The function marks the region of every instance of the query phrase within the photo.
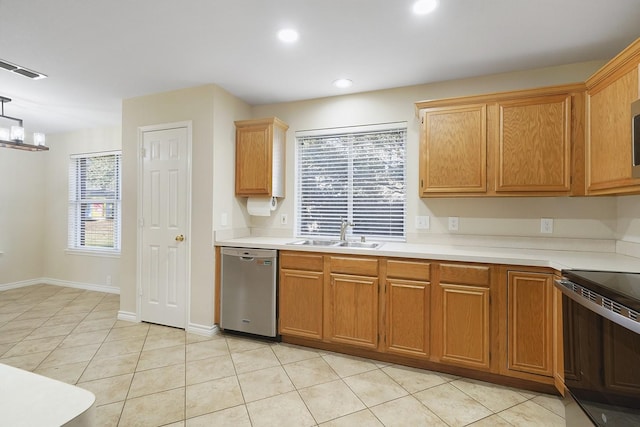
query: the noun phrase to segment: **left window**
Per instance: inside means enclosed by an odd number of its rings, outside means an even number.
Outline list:
[[[72,155],[69,164],[69,195],[68,218],[68,249],[73,250],[92,251],[120,253],[121,196],[121,151]]]

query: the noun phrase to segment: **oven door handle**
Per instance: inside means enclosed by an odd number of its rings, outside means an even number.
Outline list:
[[[634,332],[640,334],[640,314],[608,299],[600,295],[569,280],[563,278],[559,280],[555,280],[555,286],[565,295],[577,303],[609,320]]]

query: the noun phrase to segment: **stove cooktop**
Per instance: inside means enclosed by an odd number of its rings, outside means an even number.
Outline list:
[[[585,270],[563,270],[562,275],[567,279],[590,290],[608,298],[618,303],[634,310],[640,313],[640,273],[616,272]]]

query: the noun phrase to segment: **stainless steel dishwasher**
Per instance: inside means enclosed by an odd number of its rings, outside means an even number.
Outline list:
[[[221,329],[240,332],[275,338],[277,337],[277,251],[273,250],[238,248],[223,247],[221,251]]]

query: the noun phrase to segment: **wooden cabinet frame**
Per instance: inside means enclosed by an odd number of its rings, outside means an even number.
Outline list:
[[[492,196],[552,196],[585,194],[584,139],[584,94],[587,87],[583,84],[572,84],[508,92],[418,102],[415,107],[423,122],[420,145],[420,181],[419,192],[421,197]],[[473,170],[471,176],[484,175],[484,182],[473,186],[461,186],[451,179],[452,185],[447,185],[447,174],[440,175],[444,181],[434,188],[428,180],[431,164],[429,119],[431,115],[448,113],[454,117],[456,113],[462,114],[475,110],[485,112],[485,127],[481,130],[476,126],[475,140],[485,140],[486,148],[479,154],[475,155],[476,161],[481,161],[479,156],[487,156],[481,169]],[[437,130],[444,140],[456,141],[461,138],[470,138],[472,128],[467,127],[460,133],[456,120],[451,118],[449,129]],[[536,166],[543,164],[546,172],[541,175],[535,173]],[[520,143],[527,143],[521,153],[517,150]],[[448,156],[459,155],[454,149]],[[446,159],[447,155],[441,155],[439,160]],[[528,150],[537,156],[527,155]],[[517,114],[505,114],[517,110]],[[538,134],[532,132],[532,126]],[[538,162],[531,165],[527,162]]]
[[[510,356],[509,336],[513,315],[509,312],[508,273],[511,269],[526,278],[540,279],[548,285],[555,271],[544,267],[522,267],[488,264],[363,256],[297,251],[281,251],[280,280],[302,280],[296,285],[312,284],[311,298],[305,295],[294,302],[307,308],[285,314],[280,330],[284,341],[292,343],[481,379],[515,386],[519,385],[551,393],[555,384],[558,388],[563,384],[562,355],[556,352],[562,339],[560,295],[550,292],[545,304],[549,312],[545,324],[545,343],[552,352],[541,372],[530,369],[526,359]],[[295,322],[295,318],[309,312],[309,319]],[[311,308],[308,302],[316,299],[316,306]]]

